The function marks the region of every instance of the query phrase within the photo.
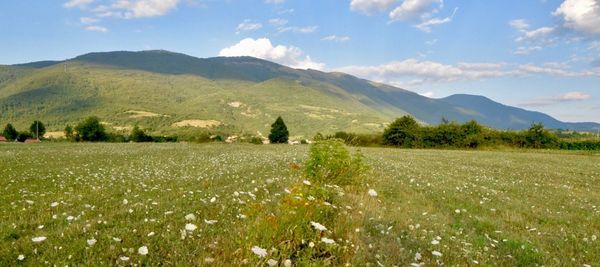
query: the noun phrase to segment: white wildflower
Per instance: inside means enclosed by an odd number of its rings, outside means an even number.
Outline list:
[[[118,258],[122,261],[129,261],[130,258],[126,256],[121,256]]]
[[[139,254],[145,256],[143,255],[147,255],[149,251],[148,250],[147,246],[143,246],[139,248],[138,251]]]
[[[279,262],[273,259],[269,259],[267,262],[268,265],[271,266],[276,266],[278,263]]]
[[[185,225],[185,228],[186,230],[191,232],[197,229],[197,226],[194,224],[189,223]]]
[[[32,238],[32,241],[35,243],[39,243],[45,241],[47,238],[44,236],[39,236],[41,237],[36,237]]]
[[[257,246],[255,246],[251,248],[251,251],[256,255],[262,258],[267,256],[267,250],[259,247]]]
[[[191,214],[187,214],[185,217],[185,219],[189,221],[193,221],[196,220],[196,216],[194,214],[190,213]]]
[[[92,239],[88,239],[87,242],[87,244],[90,246],[94,246],[92,245],[96,244],[97,240],[93,238]]]
[[[305,180],[302,182],[306,185],[310,186],[311,184],[311,182],[307,180]]]
[[[317,222],[311,221],[310,224],[317,230],[321,231],[325,231],[328,229],[325,226]]]
[[[123,205],[127,205],[128,204],[128,200],[126,199],[125,199],[122,201]]]
[[[335,244],[335,241],[333,239],[325,238],[327,237],[322,237],[321,239],[321,243],[322,242],[326,244]]]
[[[50,208],[51,206],[53,208],[58,206],[60,204],[57,202],[53,202],[50,204]]]
[[[441,252],[437,251],[432,251],[432,255],[437,257],[441,257],[443,254]]]
[[[219,221],[215,220],[206,220],[205,218],[204,222],[207,224],[212,225],[217,223]]]
[[[25,257],[23,254],[20,254],[17,258],[17,260],[22,261],[26,258]]]
[[[378,193],[373,189],[369,189],[368,192],[369,196],[376,197],[378,196]]]
[[[292,265],[292,261],[290,259],[286,259],[284,262],[284,267],[291,267]]]

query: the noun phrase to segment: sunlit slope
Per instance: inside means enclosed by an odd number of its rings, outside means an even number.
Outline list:
[[[155,133],[171,133],[182,129],[172,125],[187,125],[232,133],[266,133],[277,116],[282,116],[295,136],[309,137],[318,132],[331,133],[337,131],[374,132],[381,131],[385,124],[402,115],[409,114],[424,124],[438,124],[444,118],[450,121],[463,122],[474,119],[487,126],[502,129],[525,129],[535,122],[542,122],[552,128],[587,130],[595,131],[600,125],[593,123],[563,123],[544,114],[507,106],[479,96],[457,95],[441,99],[428,98],[407,90],[358,78],[344,73],[293,69],[272,62],[250,57],[220,57],[203,59],[166,51],[121,52],[88,53],[67,61],[45,61],[9,66],[0,66],[0,125],[11,121],[19,128],[26,127],[32,121],[39,118],[48,124],[50,130],[61,130],[67,124],[74,124],[88,115],[97,115],[112,129],[126,131],[136,124]]]

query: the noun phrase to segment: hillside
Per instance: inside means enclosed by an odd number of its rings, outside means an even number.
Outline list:
[[[213,131],[244,132],[254,134],[258,131],[266,135],[270,125],[278,115],[282,115],[294,136],[310,137],[319,131],[329,133],[337,131],[372,132],[381,131],[393,118],[410,113],[423,123],[436,124],[444,118],[461,122],[471,119],[475,119],[491,127],[517,129],[527,128],[534,120],[554,128],[590,130],[599,124],[575,124],[563,123],[543,114],[505,106],[482,97],[458,95],[442,99],[431,99],[406,90],[372,82],[341,73],[328,73],[312,70],[297,70],[263,60],[249,57],[226,58],[222,57],[202,59],[165,51],[146,51],[142,52],[114,52],[86,54],[67,61],[46,61],[10,66],[0,66],[0,124],[12,122],[20,129],[27,127],[30,122],[38,118],[47,123],[50,130],[59,132],[67,124],[74,124],[86,116],[97,115],[113,130],[127,132],[134,124],[161,134],[207,127]]]

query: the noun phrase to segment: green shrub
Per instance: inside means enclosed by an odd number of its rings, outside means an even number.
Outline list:
[[[408,148],[414,147],[418,146],[420,139],[420,127],[416,120],[409,116],[403,116],[395,121],[386,128],[383,134],[383,140],[385,144],[390,145],[403,147]]]
[[[306,163],[305,169],[305,173],[311,182],[323,184],[333,184],[341,186],[356,184],[360,183],[367,166],[363,162],[363,157],[359,152],[352,156],[342,141],[338,139],[330,139],[316,142],[310,146],[309,157]]]
[[[99,118],[95,117],[88,117],[87,119],[77,125],[75,128],[77,135],[76,139],[82,141],[89,141],[93,142],[100,141],[107,141],[108,137],[103,126],[100,122]]]
[[[16,140],[19,133],[18,132],[13,126],[13,125],[9,123],[5,127],[2,134],[7,140],[12,141]]]

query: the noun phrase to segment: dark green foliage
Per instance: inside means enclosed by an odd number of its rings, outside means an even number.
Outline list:
[[[37,120],[33,122],[30,127],[30,132],[32,135],[34,137],[38,139],[43,138],[43,137],[46,132],[46,128],[44,124],[40,121]]]
[[[7,140],[12,141],[16,140],[17,138],[18,133],[16,129],[11,125],[13,124],[8,123],[5,127],[2,134]]]
[[[416,147],[420,139],[419,133],[420,127],[414,118],[407,116],[403,116],[395,121],[386,128],[383,134],[383,139],[384,143],[388,145],[404,147],[408,148],[412,147]]]
[[[350,133],[341,131],[336,133],[332,136],[328,136],[327,139],[336,138],[344,141],[347,145],[356,146],[382,146],[383,140],[381,134],[364,134]]]
[[[73,140],[74,138],[74,131],[71,125],[67,125],[64,130],[65,137],[69,140]]]
[[[554,135],[544,128],[543,124],[539,123],[535,124],[535,122],[525,133],[525,146],[532,148],[552,148],[558,146],[558,138]]]
[[[287,127],[284,122],[280,115],[276,120],[271,126],[271,131],[268,137],[271,143],[286,143],[288,142],[289,134]]]
[[[152,136],[147,135],[145,132],[136,125],[132,130],[130,137],[130,141],[137,142],[152,142],[153,140]]]
[[[341,186],[347,185],[351,185],[360,183],[363,174],[367,168],[363,161],[363,156],[359,152],[352,156],[346,148],[342,140],[336,139],[330,139],[317,142],[311,145],[308,159],[305,164],[305,173],[311,182],[322,184],[333,184]]]
[[[29,132],[19,132],[16,137],[17,141],[21,142],[25,142],[28,139],[33,138],[33,135]]]
[[[600,150],[600,141],[593,141],[590,140],[586,141],[572,141],[574,142],[564,141],[560,142],[559,147],[560,149],[565,150],[591,150],[589,151],[596,150]]]
[[[93,142],[102,141],[106,141],[108,138],[104,128],[100,122],[99,118],[95,117],[89,117],[75,127],[76,133],[76,141],[89,141]]]

